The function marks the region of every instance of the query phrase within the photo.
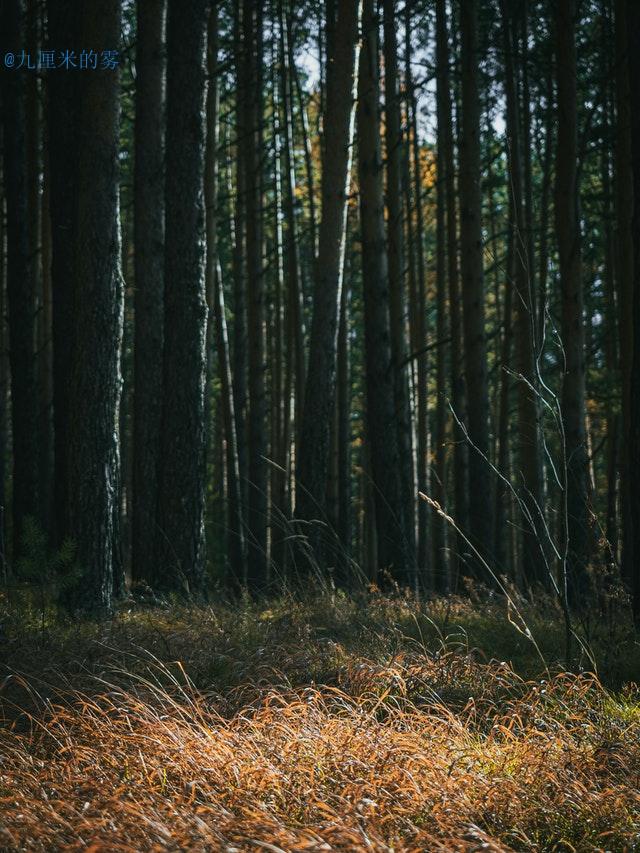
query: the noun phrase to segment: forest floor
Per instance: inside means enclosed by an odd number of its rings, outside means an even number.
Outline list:
[[[0,600],[0,850],[63,850],[118,851],[176,850],[273,851],[616,851],[640,849],[640,693],[632,681],[640,681],[640,655],[632,632],[615,616],[591,618],[580,627],[590,651],[580,650],[569,674],[562,667],[564,632],[559,611],[548,601],[518,612],[490,596],[422,603],[409,596],[386,597],[374,591],[354,597],[319,595],[223,606],[150,608],[131,601],[110,621],[61,622],[22,605]]]

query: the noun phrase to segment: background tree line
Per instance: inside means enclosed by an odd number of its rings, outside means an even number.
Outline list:
[[[1,69],[2,149],[0,240],[0,497],[4,578],[11,582],[35,524],[54,548],[72,540],[79,574],[66,594],[71,605],[108,609],[130,580],[160,590],[204,594],[215,585],[260,592],[313,576],[343,586],[367,580],[443,593],[464,591],[467,582],[548,589],[573,608],[625,588],[640,619],[640,494],[634,473],[640,469],[639,335],[640,106],[634,80],[640,79],[640,7],[632,0],[326,0],[322,3],[281,0],[105,0],[97,5],[73,0],[1,0],[2,50],[120,50],[120,71]]]

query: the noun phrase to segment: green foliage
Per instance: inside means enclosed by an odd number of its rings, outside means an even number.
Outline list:
[[[79,579],[81,575],[80,567],[76,560],[76,544],[70,539],[66,539],[57,550],[50,550],[46,534],[34,518],[27,517],[24,524],[22,557],[16,563],[16,578],[20,585],[36,589],[40,592],[41,602],[58,604],[61,598]]]

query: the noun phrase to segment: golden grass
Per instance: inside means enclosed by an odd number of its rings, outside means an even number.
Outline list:
[[[230,646],[222,680],[207,674],[202,648],[215,655],[207,637],[190,653],[185,644],[215,630],[211,611],[195,625],[195,611],[185,611],[176,619],[157,613],[122,617],[104,644],[104,626],[84,626],[83,633],[51,635],[27,681],[9,674],[0,696],[6,724],[0,730],[0,850],[148,851],[152,850],[385,851],[549,851],[634,850],[640,843],[640,697],[631,686],[623,693],[609,693],[594,676],[559,673],[548,680],[524,680],[507,664],[484,662],[466,649],[418,649],[414,642],[400,642],[394,629],[378,641],[355,629],[352,641],[327,638],[329,621],[315,640],[311,612],[293,603],[280,637],[268,627],[285,616],[273,610],[255,611],[235,640],[245,637],[244,658],[238,649],[238,676]],[[88,672],[86,665],[64,680],[50,669],[82,645],[93,630],[111,654]],[[181,664],[136,650],[126,670],[120,665],[125,647],[143,624],[149,641],[159,632],[158,646],[185,651]],[[324,687],[312,680],[319,672],[328,675]],[[28,706],[29,714],[18,714],[14,705]]]

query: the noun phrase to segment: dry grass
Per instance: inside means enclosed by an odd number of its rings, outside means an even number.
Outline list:
[[[250,604],[241,608],[123,613],[109,625],[50,626],[43,639],[33,628],[11,626],[5,644],[8,673],[0,697],[6,723],[0,730],[0,850],[189,850],[548,851],[633,850],[640,844],[640,697],[632,687],[614,693],[604,688],[595,676],[558,673],[543,681],[519,676],[510,665],[489,661],[468,646],[470,626],[484,625],[488,643],[499,626],[497,603],[480,610],[467,604],[418,606],[414,601],[373,598],[367,600],[283,601],[266,610]],[[502,633],[510,631],[503,613]]]

